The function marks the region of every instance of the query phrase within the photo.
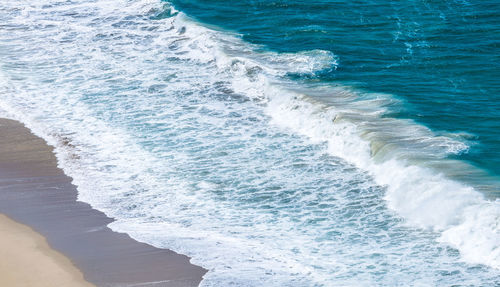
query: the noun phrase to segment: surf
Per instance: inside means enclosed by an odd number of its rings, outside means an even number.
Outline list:
[[[3,33],[0,50],[10,58],[2,62],[0,107],[6,116],[20,120],[54,146],[60,165],[78,186],[79,198],[116,219],[109,227],[141,241],[189,255],[194,262],[210,270],[202,284],[209,286],[236,284],[240,286],[269,285],[287,286],[306,285],[370,286],[375,282],[390,284],[461,282],[480,284],[494,280],[498,272],[476,263],[498,268],[498,200],[486,199],[474,185],[461,181],[453,167],[482,178],[482,173],[464,162],[451,160],[448,156],[468,152],[467,138],[438,134],[414,121],[390,117],[402,103],[393,95],[360,91],[348,85],[319,82],[316,76],[326,71],[334,71],[341,60],[333,52],[315,49],[296,53],[278,53],[244,41],[239,35],[197,22],[167,3],[153,1],[86,3],[33,5],[21,12],[32,21],[27,23],[8,3],[3,9],[13,11],[6,19],[16,33]],[[42,51],[23,46],[26,37],[37,41]],[[61,20],[67,30],[61,31],[50,21]],[[34,35],[32,25],[47,25]],[[430,257],[435,261],[430,269],[423,265]],[[394,266],[402,258],[406,259],[403,267]],[[451,278],[446,273],[450,270],[460,270]],[[416,270],[416,274],[407,275],[407,269]],[[435,273],[441,267],[447,272]]]

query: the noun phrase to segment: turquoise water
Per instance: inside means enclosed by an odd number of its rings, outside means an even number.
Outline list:
[[[277,52],[295,52],[318,49],[330,51],[337,55],[339,64],[335,70],[320,71],[314,75],[314,80],[345,84],[367,92],[389,93],[404,101],[403,106],[393,112],[392,116],[412,119],[440,133],[453,133],[461,135],[472,148],[456,157],[462,160],[466,160],[487,171],[497,178],[500,174],[500,108],[499,104],[500,86],[498,79],[500,75],[500,4],[496,1],[366,1],[233,1],[229,4],[225,1],[172,1],[178,8],[201,21],[242,34],[243,39]]]
[[[0,115],[20,120],[55,147],[60,166],[75,180],[80,199],[116,219],[109,227],[144,242],[192,256],[192,262],[209,269],[201,285],[207,286],[500,286],[500,223],[499,176],[498,91],[498,4],[485,2],[374,2],[364,3],[336,1],[235,1],[79,0],[71,1],[43,0],[0,3]]]

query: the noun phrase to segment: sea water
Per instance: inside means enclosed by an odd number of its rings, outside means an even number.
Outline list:
[[[60,166],[75,180],[80,199],[116,219],[109,227],[155,246],[168,248],[192,257],[192,262],[209,269],[201,285],[207,286],[500,286],[499,123],[499,5],[492,1],[364,1],[182,1],[162,2],[158,0],[0,1],[0,106],[3,116],[20,120],[55,147]]]

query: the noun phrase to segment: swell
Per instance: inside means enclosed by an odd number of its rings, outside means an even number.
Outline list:
[[[280,60],[271,61],[259,55],[266,60],[258,62],[242,53],[220,53],[213,59],[221,69],[233,69],[232,87],[234,91],[265,102],[265,110],[275,123],[296,133],[307,136],[314,142],[327,142],[330,154],[344,159],[371,174],[379,185],[387,187],[386,198],[389,207],[405,218],[409,224],[424,228],[429,228],[442,234],[439,240],[458,248],[466,262],[484,264],[500,269],[500,233],[499,229],[500,203],[498,199],[488,200],[473,186],[457,179],[461,179],[482,184],[489,181],[487,174],[464,162],[448,159],[449,155],[464,153],[469,149],[466,137],[437,135],[433,131],[410,120],[386,117],[398,103],[393,96],[381,94],[363,94],[347,87],[290,82],[283,76],[290,72],[291,65],[274,66],[274,62],[286,62],[294,59],[294,64],[306,61],[335,64],[335,57],[329,56],[329,62],[310,51],[295,56],[311,55],[313,59],[298,60],[279,54],[272,55]],[[317,64],[310,64],[307,70],[299,65],[298,72],[315,74],[325,68]],[[496,193],[497,183],[487,187],[486,192]],[[190,24],[181,13],[178,21],[184,25]],[[250,78],[247,71],[262,70]],[[319,56],[327,54],[319,50]],[[202,33],[214,33],[208,30]]]
[[[465,173],[473,168],[463,163],[439,158],[426,159],[416,153],[421,151],[418,147],[414,154],[404,146],[384,141],[384,134],[390,129],[396,132],[401,129],[408,131],[422,128],[399,120],[384,118],[366,118],[364,123],[355,124],[334,107],[326,107],[302,96],[285,96],[280,99],[272,100],[269,107],[274,119],[278,124],[289,128],[314,140],[327,142],[331,154],[340,157],[369,172],[378,184],[387,188],[385,197],[390,208],[396,211],[411,224],[424,228],[430,228],[441,233],[440,241],[448,243],[460,250],[464,260],[473,263],[485,264],[499,269],[500,255],[498,248],[499,237],[498,222],[500,215],[500,204],[498,200],[490,201],[472,187],[446,177],[442,170],[430,168],[426,160],[433,161],[433,165],[440,161],[440,166],[453,166]],[[455,150],[460,148],[461,143],[454,143],[448,138],[433,138],[429,130],[423,135],[411,135],[414,141],[430,141],[430,152],[439,152],[439,148]],[[375,127],[382,130],[373,130],[373,124],[378,120],[389,123]],[[383,142],[369,141],[374,137]],[[356,113],[355,117],[366,116]],[[375,145],[382,146],[375,150]]]
[[[472,186],[452,178],[465,178],[469,175],[479,177],[471,181],[480,182],[487,181],[487,175],[466,163],[446,158],[451,154],[461,154],[469,149],[465,138],[437,135],[427,128],[408,120],[385,117],[398,102],[392,96],[380,94],[362,94],[345,87],[291,82],[284,77],[288,73],[307,73],[312,74],[336,67],[336,59],[325,51],[314,51],[295,54],[255,54],[247,55],[241,50],[234,51],[234,47],[248,46],[233,38],[224,39],[223,43],[231,43],[230,50],[216,42],[227,36],[197,26],[201,34],[215,33],[215,45],[217,52],[211,52],[219,69],[232,69],[232,89],[249,97],[262,101],[272,122],[299,134],[308,136],[313,142],[327,142],[330,154],[344,159],[371,174],[379,185],[387,187],[386,198],[389,207],[396,211],[413,225],[441,232],[440,241],[450,244],[459,250],[466,261],[500,268],[500,233],[499,229],[500,211],[500,200],[488,200]],[[183,14],[179,14],[177,21],[179,25],[191,27],[193,20],[187,20]],[[248,71],[260,71],[255,74]],[[309,63],[305,68],[302,63]]]

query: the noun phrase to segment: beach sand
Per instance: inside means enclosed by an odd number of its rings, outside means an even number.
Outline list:
[[[161,249],[133,240],[126,234],[113,232],[106,226],[113,220],[101,212],[93,209],[88,204],[77,201],[77,191],[70,178],[59,169],[52,149],[42,139],[35,136],[19,122],[0,118],[0,212],[20,223],[30,226],[36,233],[25,226],[14,223],[5,217],[0,218],[1,237],[6,237],[1,241],[2,247],[14,256],[17,250],[23,251],[15,263],[0,255],[1,277],[6,277],[3,272],[11,272],[10,279],[21,274],[26,277],[35,276],[28,266],[24,269],[22,260],[34,261],[38,257],[53,261],[54,268],[51,272],[65,275],[59,280],[73,280],[77,284],[85,284],[80,274],[89,282],[98,286],[198,286],[206,270],[190,263],[188,257],[165,249]],[[36,264],[39,272],[49,272],[50,264]],[[24,243],[14,246],[15,239],[10,236],[23,236]],[[74,286],[60,283],[50,286]],[[48,245],[44,244],[43,236],[47,239]]]
[[[55,286],[77,286],[86,287],[95,286],[83,280],[83,275],[72,263],[67,257],[49,247],[44,237],[35,232],[27,226],[15,222],[4,215],[0,214],[0,286],[18,287],[25,286],[52,287]]]

